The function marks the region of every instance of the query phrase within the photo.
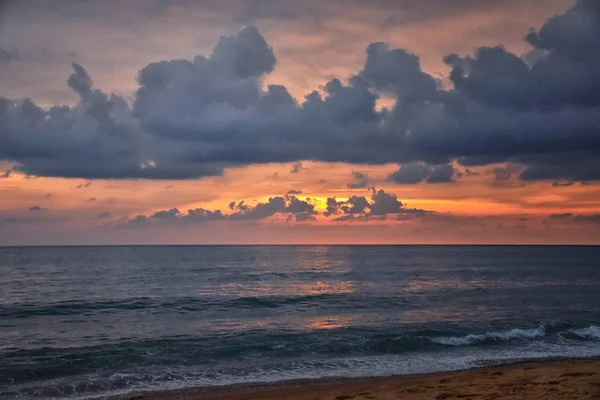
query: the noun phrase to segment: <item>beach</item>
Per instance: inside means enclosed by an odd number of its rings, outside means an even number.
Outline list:
[[[489,400],[512,399],[600,399],[600,360],[595,359],[587,360],[566,360],[535,362],[524,362],[462,371],[379,378],[324,380],[279,383],[268,385],[254,385],[212,388],[204,388],[157,392],[119,397],[125,400],[206,400],[210,399],[237,400],[387,400],[395,399],[412,400],[439,399],[474,399]]]

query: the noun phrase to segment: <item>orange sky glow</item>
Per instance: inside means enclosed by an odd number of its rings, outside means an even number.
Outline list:
[[[468,167],[452,160],[453,177],[443,183],[398,183],[389,178],[402,164],[396,163],[371,164],[301,160],[287,163],[269,162],[226,167],[223,173],[194,179],[109,179],[30,175],[19,169],[19,161],[0,159],[0,198],[0,245],[45,244],[383,244],[600,244],[600,186],[596,181],[551,179],[524,180],[519,177],[524,167],[502,161]],[[394,48],[403,48],[419,56],[424,71],[439,80],[439,85],[450,88],[449,66],[442,61],[446,54],[470,55],[477,46],[500,44],[519,56],[530,50],[523,38],[530,28],[539,29],[551,16],[564,13],[573,1],[552,0],[545,2],[506,1],[502,7],[490,2],[438,13],[417,8],[370,7],[359,1],[355,7],[344,6],[342,2],[325,2],[320,10],[331,17],[318,20],[315,2],[306,2],[306,9],[294,17],[265,14],[239,17],[248,11],[232,1],[228,10],[186,6],[182,1],[156,16],[136,12],[137,2],[127,0],[122,12],[136,16],[130,21],[108,12],[106,18],[87,21],[46,9],[47,18],[40,20],[14,2],[1,12],[0,24],[0,48],[20,55],[0,67],[0,96],[17,99],[30,98],[45,109],[57,104],[75,105],[78,99],[65,83],[71,72],[71,62],[82,64],[94,79],[94,87],[120,95],[133,105],[137,71],[154,61],[209,55],[220,35],[230,35],[249,23],[259,28],[277,58],[277,67],[262,80],[264,89],[269,84],[283,84],[298,103],[316,87],[323,94],[325,83],[335,77],[346,83],[365,63],[365,49],[371,42],[384,41]],[[346,205],[352,196],[363,196],[371,205],[378,190],[400,201],[403,212],[347,216],[342,210],[327,216],[329,198]],[[309,208],[309,213],[275,212],[260,218],[229,217],[279,196],[303,201]],[[194,223],[183,222],[189,210],[217,210],[225,216]],[[377,105],[378,110],[393,109],[395,100],[382,93]],[[343,321],[306,321],[311,326],[335,327]],[[156,213],[175,209],[172,219],[161,219]],[[36,26],[35,35],[25,32],[27,26]],[[292,8],[294,3],[283,2],[282,9]]]

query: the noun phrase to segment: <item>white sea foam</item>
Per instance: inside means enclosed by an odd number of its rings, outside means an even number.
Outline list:
[[[566,344],[538,342],[530,342],[525,345],[514,348],[494,347],[470,349],[456,347],[443,352],[423,353],[410,353],[398,355],[351,357],[336,358],[327,360],[304,360],[285,365],[248,366],[242,370],[213,370],[197,369],[193,367],[149,370],[145,374],[147,379],[142,379],[127,389],[108,389],[101,394],[81,394],[72,398],[81,399],[95,399],[130,393],[198,387],[260,383],[270,383],[289,380],[306,379],[369,377],[429,373],[435,372],[468,369],[484,365],[505,363],[519,360],[561,357],[591,357],[600,355],[600,349],[595,343],[585,342]],[[506,337],[506,332],[496,332],[502,335]],[[147,381],[148,376],[155,378]]]
[[[582,338],[589,339],[600,339],[600,326],[591,325],[590,327],[570,330],[570,332]]]
[[[545,327],[541,326],[540,327],[531,329],[519,329],[519,328],[506,331],[493,332],[488,332],[481,334],[471,334],[464,336],[456,336],[444,337],[430,338],[430,340],[441,345],[454,346],[460,346],[469,345],[491,340],[496,341],[506,341],[516,339],[527,339],[545,336]]]

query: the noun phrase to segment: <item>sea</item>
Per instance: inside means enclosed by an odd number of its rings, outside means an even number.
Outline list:
[[[527,359],[600,357],[600,247],[588,246],[111,246],[83,247],[0,247],[0,399],[92,399],[158,390],[276,382],[288,380],[401,375],[463,369]]]

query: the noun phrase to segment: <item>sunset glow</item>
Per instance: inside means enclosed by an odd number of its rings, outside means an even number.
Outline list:
[[[595,1],[552,0],[548,1],[462,2],[452,9],[437,0],[438,10],[411,2],[284,1],[280,7],[241,7],[242,2],[224,1],[211,8],[203,2],[124,2],[81,2],[71,8],[66,0],[31,8],[31,1],[9,2],[0,12],[0,238],[0,245],[61,244],[334,244],[531,243],[600,244],[600,124],[600,98],[585,87],[598,87],[598,56],[568,54],[569,41],[545,44],[547,31],[561,28],[554,16],[567,25],[579,17],[583,39],[588,19],[600,15]],[[553,86],[554,63],[567,66],[561,75],[573,85],[546,89],[535,73],[544,66]],[[344,321],[310,321],[311,326],[338,327]],[[542,93],[520,92],[525,80]],[[581,46],[596,46],[597,42],[578,39]],[[504,102],[512,95],[516,99],[508,107]]]

